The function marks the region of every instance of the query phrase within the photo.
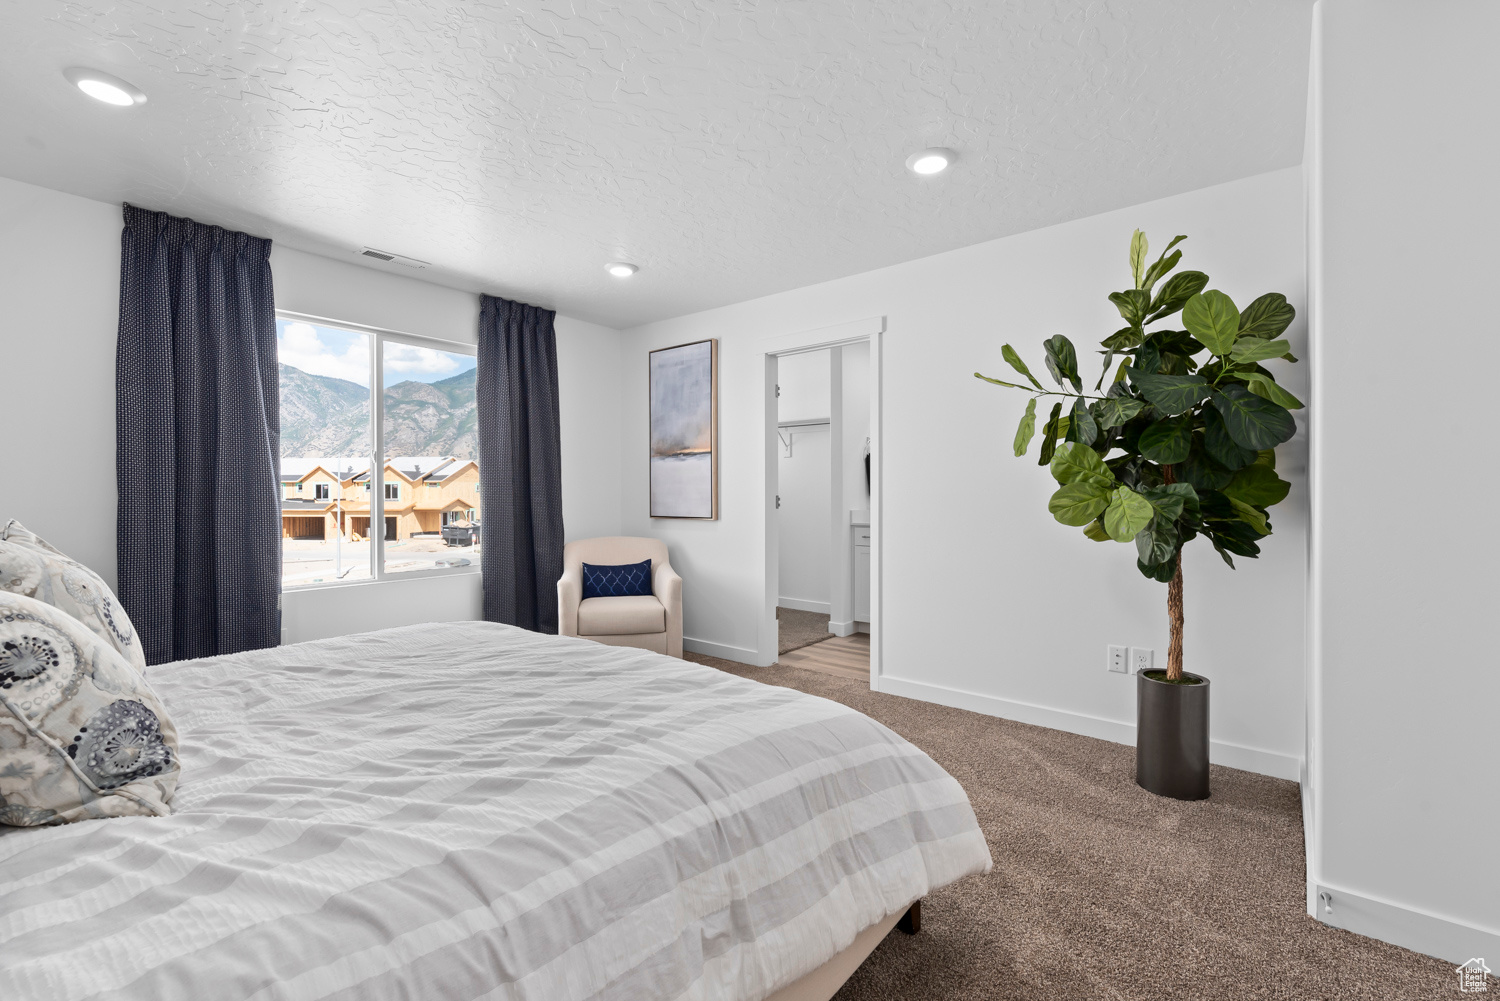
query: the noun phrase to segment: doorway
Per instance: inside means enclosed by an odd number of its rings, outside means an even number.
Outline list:
[[[878,496],[879,490],[878,377],[881,318],[772,341],[784,350],[767,350],[767,629],[760,649],[763,661],[865,680],[876,688],[879,672]]]

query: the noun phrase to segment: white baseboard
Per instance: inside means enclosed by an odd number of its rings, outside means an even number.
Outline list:
[[[851,620],[843,622],[830,622],[829,630],[832,635],[844,637],[854,634],[856,631],[856,621]]]
[[[778,597],[777,602],[778,606],[792,609],[824,614],[830,614],[831,602],[810,600],[786,597]]]
[[[684,636],[683,645],[685,651],[702,654],[754,666],[759,656],[756,650],[692,638]]]
[[[1317,894],[1316,918],[1326,924],[1458,964],[1469,960],[1500,955],[1500,932],[1482,928],[1413,908],[1319,883],[1316,888]]]
[[[1135,724],[926,683],[885,675],[877,679],[878,691],[949,706],[1127,745],[1135,746]],[[1300,758],[1211,739],[1210,762],[1296,782],[1300,777]]]
[[[862,620],[855,620],[854,627],[856,632],[868,634],[871,632],[870,623]]]

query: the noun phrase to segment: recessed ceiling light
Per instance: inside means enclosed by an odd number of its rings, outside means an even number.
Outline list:
[[[936,174],[945,170],[956,160],[957,156],[952,150],[944,148],[929,148],[913,154],[907,158],[906,163],[907,168],[917,174],[926,176]]]
[[[144,103],[147,99],[145,94],[133,85],[111,74],[84,67],[72,67],[64,71],[65,77],[87,95],[104,103],[120,107],[127,107]]]
[[[633,264],[624,262],[613,262],[607,265],[607,269],[608,273],[617,278],[628,278],[634,274],[639,270],[637,266]]]

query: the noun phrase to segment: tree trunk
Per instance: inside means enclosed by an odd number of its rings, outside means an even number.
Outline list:
[[[1180,550],[1177,555],[1177,564],[1173,577],[1168,586],[1167,599],[1170,629],[1170,633],[1167,666],[1167,679],[1173,681],[1179,680],[1182,676],[1183,664],[1183,629],[1184,623],[1183,596],[1182,554]]]
[[[1167,598],[1169,621],[1169,646],[1167,664],[1167,680],[1172,681],[1181,680],[1183,668],[1183,630],[1184,624],[1183,599],[1182,548],[1178,549],[1176,556],[1176,568],[1168,587]],[[1165,483],[1170,484],[1176,482],[1175,470],[1172,465],[1164,465],[1162,469]]]

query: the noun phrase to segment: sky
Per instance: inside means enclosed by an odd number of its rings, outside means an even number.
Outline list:
[[[369,334],[278,317],[277,323],[279,359],[282,363],[312,374],[340,378],[368,387],[370,383]],[[433,382],[453,376],[474,367],[477,361],[474,356],[391,342],[386,342],[384,363],[384,385],[389,386],[405,381]]]

